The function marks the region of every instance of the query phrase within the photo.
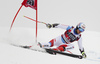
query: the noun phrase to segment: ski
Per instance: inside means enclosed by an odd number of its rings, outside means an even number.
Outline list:
[[[40,50],[35,48],[32,48],[32,46],[26,46],[22,45],[10,44],[17,47],[21,47],[22,48],[31,50],[41,52],[46,53],[45,49],[43,49],[41,48]]]
[[[46,53],[53,54],[54,55],[59,54],[71,57],[76,58],[82,59],[83,57],[80,55],[72,54],[59,51],[58,51],[51,49],[43,48],[45,49],[41,48],[42,50],[31,48],[33,46],[26,46],[20,45],[10,44],[14,46],[23,48],[28,49],[35,51]]]
[[[68,56],[81,59],[84,58],[80,55],[72,54],[59,51],[58,51],[51,49],[45,49],[46,51],[47,52],[51,54],[55,54],[56,56],[57,52],[59,54]]]

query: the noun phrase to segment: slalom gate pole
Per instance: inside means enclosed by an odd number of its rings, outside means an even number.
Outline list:
[[[11,25],[10,30],[11,31],[13,24],[17,16],[23,5],[21,5],[14,18]]]
[[[37,20],[35,20],[26,16],[23,16],[26,18],[36,22],[36,21]],[[39,23],[47,24],[47,23],[39,21],[37,21]]]
[[[38,8],[36,4],[36,44],[37,42],[37,32],[38,26],[37,24],[38,20],[37,22],[38,18]],[[36,1],[37,1],[38,0],[36,0]]]

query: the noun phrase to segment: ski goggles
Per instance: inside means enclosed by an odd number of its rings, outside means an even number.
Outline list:
[[[79,28],[79,31],[83,32],[84,30],[85,29]]]

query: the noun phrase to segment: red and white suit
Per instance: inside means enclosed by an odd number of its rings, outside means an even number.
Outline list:
[[[64,32],[65,33],[53,39],[47,43],[42,43],[42,45],[48,45],[50,47],[56,46],[58,47],[54,50],[58,50],[57,49],[61,51],[64,51],[69,48],[74,48],[74,45],[71,44],[72,42],[77,41],[78,45],[80,50],[83,51],[84,50],[82,44],[82,39],[81,34],[79,34],[75,33],[75,29],[77,29],[72,26],[64,25],[60,24],[54,27],[57,28],[61,28],[67,30]]]

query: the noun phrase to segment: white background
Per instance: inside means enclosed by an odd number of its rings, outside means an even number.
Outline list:
[[[76,26],[79,22],[84,22],[86,25],[86,30],[96,31],[100,31],[99,27],[100,27],[99,23],[100,19],[100,0],[38,0],[38,20],[41,21],[48,23],[59,23],[63,24]],[[17,11],[21,5],[21,2],[24,0],[2,0],[0,3],[0,27],[10,27],[12,21]],[[14,26],[15,27],[28,27],[35,28],[35,22],[33,22],[25,18],[23,18],[23,15],[25,15],[34,19],[35,19],[35,10],[34,10],[30,8],[26,8],[23,6],[15,21]],[[39,24],[40,27],[45,28],[45,27]]]

